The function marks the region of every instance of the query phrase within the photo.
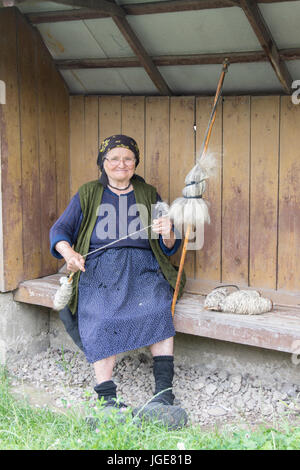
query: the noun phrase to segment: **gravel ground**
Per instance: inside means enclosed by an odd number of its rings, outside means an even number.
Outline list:
[[[231,374],[225,370],[212,370],[188,366],[175,357],[175,371],[173,391],[175,395],[175,404],[182,406],[187,412],[189,416],[189,424],[212,425],[216,423],[241,422],[250,423],[269,422],[280,417],[297,417],[300,411],[300,386],[290,383],[281,383],[275,381],[269,384],[262,384],[260,379],[246,374]],[[48,350],[31,358],[23,358],[8,367],[15,390],[19,387],[21,383],[29,385],[40,391],[40,396],[50,396],[56,407],[60,408],[74,406],[87,401],[92,407],[96,400],[96,395],[93,389],[95,382],[93,367],[87,363],[83,354],[52,349]],[[151,398],[154,388],[154,381],[152,371],[152,359],[143,352],[135,355],[126,355],[115,366],[113,379],[118,387],[118,396],[129,405],[134,407],[142,405]]]

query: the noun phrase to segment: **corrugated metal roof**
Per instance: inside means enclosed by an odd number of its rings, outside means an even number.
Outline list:
[[[230,7],[201,10],[126,16],[128,22],[150,56],[227,53],[263,50],[246,16],[240,7]],[[110,17],[36,24],[54,60],[69,59],[98,59],[135,57],[135,54],[113,20]],[[109,68],[60,70],[71,93],[126,94],[158,94],[156,88],[143,67]],[[157,67],[173,94],[213,94],[220,74],[221,64],[209,65],[177,65]],[[230,67],[224,85],[224,93],[281,93],[283,89],[269,62],[233,63]],[[276,3],[260,3],[259,8],[279,49],[300,48],[300,0]],[[21,4],[17,7],[25,14],[36,12],[71,11],[73,7],[51,2],[30,1]],[[293,80],[300,79],[300,60],[285,61]],[[148,0],[116,0],[117,5],[144,3]],[[158,3],[164,0],[150,0]]]

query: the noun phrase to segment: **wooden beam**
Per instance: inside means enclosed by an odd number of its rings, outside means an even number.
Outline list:
[[[166,95],[170,96],[172,93],[159,71],[154,64],[150,56],[149,55],[125,18],[113,16],[112,18],[131,48],[148,74],[150,78],[157,88],[162,95]]]
[[[94,10],[86,8],[79,8],[81,9],[51,11],[31,13],[25,15],[31,24],[54,23],[58,22],[73,21],[92,19],[105,18],[111,17],[108,13],[103,13],[98,10]]]
[[[142,15],[162,13],[199,10],[239,6],[238,1],[228,0],[201,0],[175,0],[171,1],[155,2],[147,2],[135,4],[126,4],[121,6],[126,15]],[[26,16],[32,24],[46,23],[66,21],[71,21],[109,17],[111,14],[97,10],[93,10],[89,8],[81,8],[74,10],[70,10],[38,12],[29,13]],[[262,0],[258,3],[282,3],[289,0]],[[3,0],[3,3],[13,3],[13,0]],[[298,0],[290,0],[293,1],[300,1]]]
[[[81,7],[90,9],[95,10],[101,13],[104,13],[110,16],[112,15],[119,16],[125,16],[124,10],[116,4],[108,0],[55,0],[55,3],[59,4],[68,5],[76,7]],[[26,0],[2,0],[2,5],[5,7],[17,6],[17,5],[22,3],[26,3]],[[44,3],[46,0],[40,0],[36,3]]]
[[[220,8],[236,6],[238,2],[233,0],[168,0],[170,1],[154,2],[149,2],[133,4],[126,4],[122,6],[127,15],[140,15],[161,13],[165,13],[185,11],[189,11]]]
[[[267,62],[268,59],[263,51],[253,51],[249,52],[244,52],[240,53],[236,52],[230,53],[206,54],[178,55],[173,55],[155,56],[151,58],[155,66],[170,66],[193,65],[199,65],[222,64],[226,57],[232,65],[232,63],[242,63]],[[89,59],[70,59],[56,60],[55,64],[60,70],[107,68],[119,68],[142,67],[140,61],[135,57],[119,57],[121,58]],[[285,49],[279,51],[279,55],[282,60],[300,60],[300,47],[293,49]]]
[[[279,80],[287,94],[291,94],[291,90],[292,78],[287,68],[285,63],[281,60],[278,49],[270,31],[263,17],[257,4],[254,0],[240,0],[240,6],[243,10],[252,28],[265,52]]]
[[[119,16],[125,16],[124,10],[115,3],[108,0],[55,0],[55,3],[73,6],[76,7],[80,7],[87,8],[100,11],[102,13],[106,13],[110,15]]]

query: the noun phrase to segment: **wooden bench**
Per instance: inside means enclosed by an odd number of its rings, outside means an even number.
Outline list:
[[[211,281],[200,281],[188,280],[185,293],[177,303],[175,311],[174,322],[176,331],[189,334],[237,343],[291,353],[295,352],[296,341],[300,341],[300,294],[287,292],[271,291],[264,289],[260,290],[262,294],[272,299],[274,303],[273,311],[265,314],[248,316],[208,311],[204,309],[203,304],[206,294],[219,284]],[[59,280],[63,273],[63,267],[60,273],[37,279],[21,282],[18,288],[14,292],[14,300],[27,303],[53,308],[53,300],[55,293],[59,286]]]

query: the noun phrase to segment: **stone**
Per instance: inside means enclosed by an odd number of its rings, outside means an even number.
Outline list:
[[[267,416],[273,413],[274,410],[272,405],[268,404],[262,404],[261,407],[261,413],[266,416]]]
[[[232,392],[235,393],[239,392],[241,387],[241,383],[236,382],[238,383],[233,383],[232,386]]]
[[[223,381],[227,380],[228,376],[228,374],[225,370],[221,370],[223,371],[218,372],[218,376],[221,381]]]
[[[226,410],[220,406],[213,406],[209,408],[208,407],[207,411],[210,416],[214,416],[216,417],[226,415],[228,413],[227,410]]]
[[[282,391],[283,392],[287,394],[287,396],[291,397],[296,398],[298,394],[296,388],[296,386],[292,384],[286,383],[284,383],[281,389]]]
[[[232,376],[231,374],[230,380],[232,383],[237,384],[241,384],[242,378],[243,377],[239,374],[233,374]]]
[[[255,406],[256,408],[256,402],[253,400],[251,399],[247,401],[246,404],[246,408],[251,411],[254,410]]]
[[[211,396],[212,395],[216,392],[217,388],[217,386],[213,384],[208,384],[205,389],[205,392],[209,395]]]
[[[195,382],[193,385],[193,390],[198,391],[202,390],[205,386],[205,383],[203,382]]]

